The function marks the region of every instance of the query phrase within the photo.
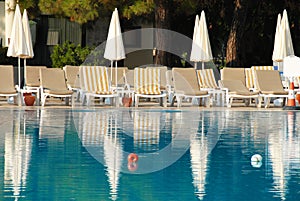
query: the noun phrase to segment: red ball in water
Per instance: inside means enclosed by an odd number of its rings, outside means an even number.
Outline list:
[[[136,163],[138,160],[138,155],[134,153],[130,153],[128,156],[128,163]]]

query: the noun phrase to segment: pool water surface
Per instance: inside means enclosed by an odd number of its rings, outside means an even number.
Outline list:
[[[179,200],[204,200],[211,201],[216,200],[229,201],[242,200],[247,201],[300,200],[300,130],[299,125],[300,113],[288,111],[234,111],[228,110],[212,111],[140,109],[105,109],[85,110],[57,109],[23,110],[4,109],[0,111],[1,122],[0,135],[0,200],[45,200],[98,200],[146,200]],[[129,153],[134,153],[139,157],[137,162],[128,161]],[[260,154],[261,160],[250,161],[253,154]]]

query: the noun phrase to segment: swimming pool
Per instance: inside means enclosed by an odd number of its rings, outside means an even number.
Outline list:
[[[300,200],[300,142],[299,127],[300,113],[287,111],[237,111],[227,110],[211,111],[140,109],[118,109],[76,110],[54,109],[30,110],[12,110],[0,110],[1,123],[0,144],[0,200],[164,200],[252,200]],[[136,164],[126,159],[130,153],[136,153],[138,157]],[[251,162],[251,157],[255,154],[262,155],[262,160]]]

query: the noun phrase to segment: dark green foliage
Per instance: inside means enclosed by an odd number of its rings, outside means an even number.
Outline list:
[[[295,55],[299,55],[300,49],[300,0],[249,0],[245,1],[229,0],[79,0],[20,0],[21,7],[25,8],[29,8],[36,12],[40,9],[43,13],[66,17],[78,23],[83,24],[97,20],[102,17],[109,17],[114,8],[118,8],[123,27],[136,25],[135,22],[141,22],[141,19],[154,23],[153,27],[165,28],[173,30],[192,38],[195,15],[200,14],[201,10],[205,11],[211,45],[212,47],[213,56],[222,61],[226,58],[226,48],[230,49],[231,47],[226,47],[230,30],[233,24],[233,18],[235,10],[235,5],[243,5],[247,7],[242,28],[237,30],[237,34],[241,32],[237,52],[238,59],[241,66],[262,65],[272,65],[272,55],[276,22],[278,13],[282,13],[284,9],[287,9],[289,20]],[[168,2],[168,11],[169,18],[168,27],[163,27],[157,26],[159,21],[154,22],[156,18],[157,2]],[[172,58],[174,65],[181,62]],[[234,20],[241,20],[240,17]],[[39,9],[35,9],[38,5]]]
[[[52,67],[57,68],[61,68],[65,66],[66,65],[71,65],[78,66],[82,64],[90,53],[91,52],[91,48],[87,47],[81,47],[81,45],[77,45],[77,46],[73,43],[67,41],[61,45],[56,45],[53,50],[53,51],[52,55],[51,53]]]
[[[9,48],[5,47],[0,47],[0,65],[12,65],[17,66],[17,63],[18,59],[14,57],[9,57],[5,56],[7,55],[7,49]]]

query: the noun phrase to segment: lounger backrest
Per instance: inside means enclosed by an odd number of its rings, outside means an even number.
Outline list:
[[[44,66],[26,66],[25,75],[25,86],[32,87],[39,87],[40,85],[40,69],[45,69],[48,67]]]
[[[258,70],[274,70],[274,67],[272,66],[252,66],[251,69],[251,76],[248,76],[249,78],[247,79],[251,79],[251,82],[248,82],[252,85],[250,86],[248,87],[250,88],[254,88],[252,89],[256,90],[258,89],[257,84],[255,71]],[[250,73],[248,74],[250,75]]]
[[[154,68],[135,68],[134,71],[134,91],[139,94],[143,94],[156,95],[161,94],[160,87],[160,69]]]
[[[14,92],[16,91],[14,86],[14,82],[13,67],[12,65],[6,66],[2,66],[4,65],[0,66],[0,93],[10,92]]]
[[[80,78],[81,76],[83,79],[83,84],[82,86],[84,90],[85,91],[89,92],[94,93],[97,91],[96,85],[95,74],[95,68],[92,66],[81,66]]]
[[[40,81],[40,85],[44,88],[51,90],[67,90],[66,80],[65,75],[63,70],[59,68],[41,68],[40,71],[40,76],[41,80]]]
[[[246,84],[245,78],[246,80],[245,72],[245,68],[230,68],[226,67],[222,69],[221,70],[221,80],[241,80],[244,85]]]
[[[167,84],[166,75],[167,70],[168,72],[168,68],[165,66],[161,66],[157,67],[146,67],[149,68],[155,68],[160,69],[160,87],[165,88],[166,88]]]
[[[97,91],[96,92],[100,94],[109,94],[111,93],[111,89],[109,83],[109,79],[108,75],[107,68],[102,66],[95,66],[96,74],[95,81],[96,79],[96,87]]]
[[[218,88],[218,86],[216,82],[214,74],[213,69],[205,69],[201,70],[197,70],[198,83],[199,83],[200,88],[209,88],[214,89]]]
[[[176,92],[180,92],[191,93],[195,91],[199,91],[199,87],[197,78],[196,71],[194,68],[172,68],[172,71],[174,83],[174,87]]]
[[[249,92],[248,88],[243,84],[241,80],[221,80],[219,81],[220,85],[224,88],[226,88],[230,91],[228,92]]]
[[[257,87],[258,91],[275,91],[284,92],[284,90],[280,76],[279,71],[271,70],[256,70],[255,73],[257,83]]]
[[[249,89],[253,90],[254,88],[253,89],[254,85],[254,81],[253,72],[251,68],[245,68],[246,82],[246,87]]]
[[[82,74],[83,80],[83,84],[82,86],[85,91],[93,93],[105,93],[110,91],[109,83],[108,79],[107,68],[103,66],[81,66],[80,75],[81,76]]]
[[[91,91],[90,86],[88,80],[88,76],[89,66],[80,66],[80,70],[79,74],[80,80],[80,86],[81,90],[86,91],[84,92],[89,92]]]
[[[63,67],[63,69],[65,72],[67,85],[72,88],[78,88],[80,87],[79,82],[79,72],[80,66],[73,66],[67,65]]]

